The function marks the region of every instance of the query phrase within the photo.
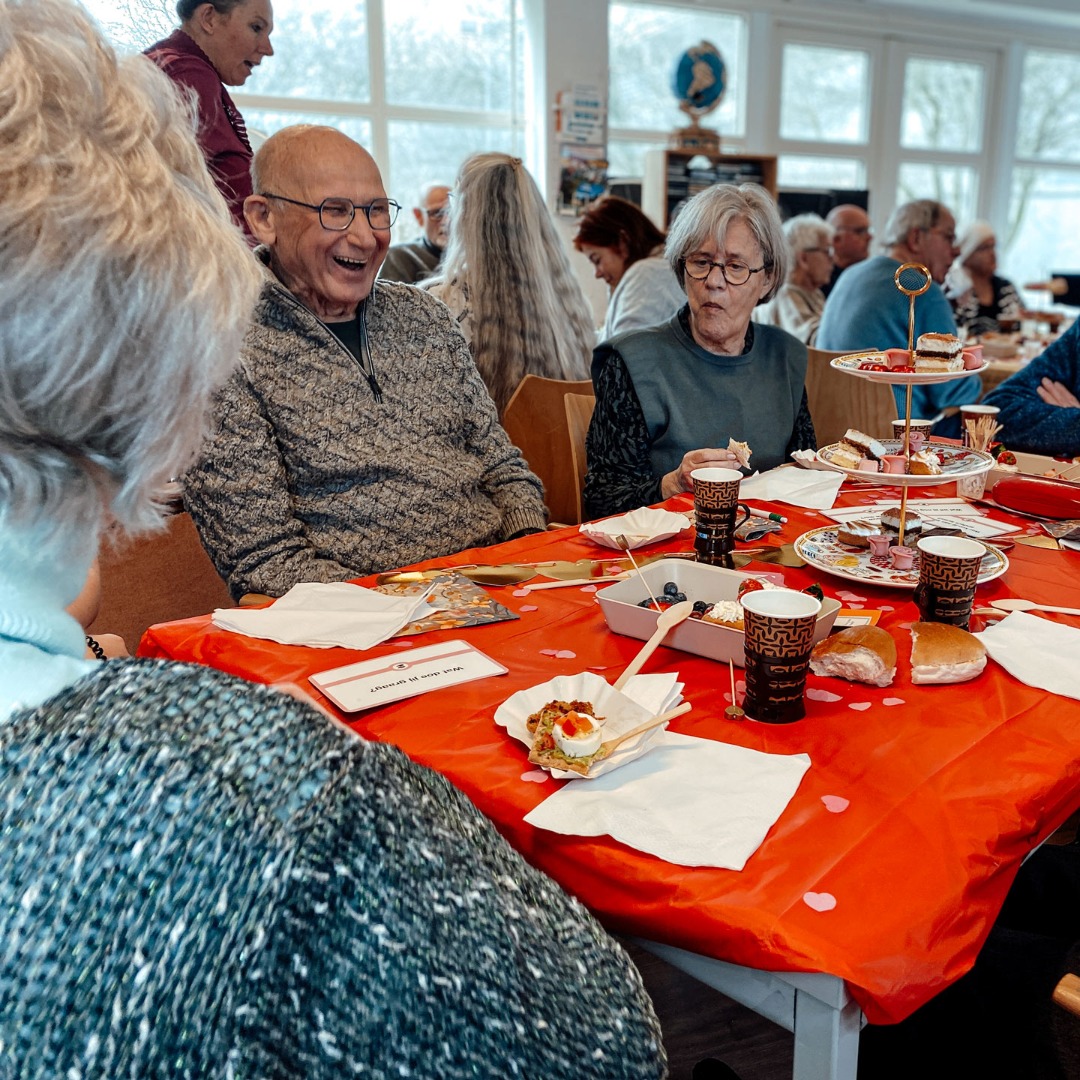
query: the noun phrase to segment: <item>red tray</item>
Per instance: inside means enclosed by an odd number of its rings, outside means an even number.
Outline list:
[[[1058,519],[1080,518],[1080,484],[1067,481],[1040,477],[1014,476],[1001,478],[994,486],[991,493],[993,500],[1003,507],[1039,517]]]

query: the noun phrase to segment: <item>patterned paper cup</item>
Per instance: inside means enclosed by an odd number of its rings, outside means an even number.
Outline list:
[[[739,503],[738,497],[742,474],[735,470],[719,468],[705,468],[692,471],[695,508],[695,548],[699,561],[711,564],[724,564],[734,547],[736,529],[749,518],[751,511],[745,504]],[[741,508],[742,518],[737,517]]]
[[[947,623],[968,629],[980,564],[987,551],[981,543],[967,538],[946,536],[922,537],[917,543],[920,555],[919,580],[914,596],[922,621]]]
[[[810,595],[790,590],[764,590],[748,593],[742,600],[745,616],[745,672],[746,692],[743,708],[749,718],[768,723],[790,723],[805,716],[804,692],[816,620],[821,608],[820,602]]]

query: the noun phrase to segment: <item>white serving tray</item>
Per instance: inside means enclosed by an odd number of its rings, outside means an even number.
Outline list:
[[[748,577],[777,578],[775,573],[748,574],[683,559],[664,559],[643,568],[642,575],[655,595],[659,598],[666,582],[673,580],[690,601],[702,600],[709,603],[736,599],[739,584]],[[597,596],[609,627],[613,632],[645,640],[654,633],[659,616],[655,610],[636,606],[648,596],[645,586],[636,574],[600,591]],[[673,629],[664,642],[666,646],[727,663],[730,658],[737,666],[744,666],[744,635],[742,631],[695,619],[689,619]],[[825,598],[815,631],[814,642],[821,640],[830,632],[841,605],[836,599]]]

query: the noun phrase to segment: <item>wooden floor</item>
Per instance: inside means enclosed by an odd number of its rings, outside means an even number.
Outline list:
[[[639,969],[662,1025],[671,1080],[690,1080],[694,1065],[703,1059],[712,1057],[723,1061],[737,1072],[742,1080],[791,1080],[793,1058],[793,1036],[785,1030],[623,939],[623,944]]]
[[[694,1064],[706,1058],[717,1058],[735,1070],[741,1080],[790,1080],[793,1066],[793,1035],[624,939],[619,939],[641,973],[645,986],[651,997],[662,1026],[671,1080],[690,1080]],[[1080,839],[1080,816],[1074,815],[1047,842],[1056,844],[1071,843]]]

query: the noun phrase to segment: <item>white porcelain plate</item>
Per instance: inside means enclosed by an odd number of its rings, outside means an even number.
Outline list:
[[[810,530],[798,537],[794,545],[795,551],[809,564],[827,573],[853,581],[889,587],[913,590],[919,582],[919,559],[917,549],[912,568],[898,571],[892,567],[888,556],[872,556],[868,548],[856,548],[840,543],[837,538],[837,525]],[[1007,557],[996,548],[987,547],[978,578],[980,585],[1004,574],[1009,565]]]
[[[817,457],[822,463],[855,479],[882,484],[905,487],[933,486],[969,477],[977,476],[990,470],[994,464],[994,459],[990,454],[965,448],[958,445],[931,442],[928,446],[941,460],[942,473],[933,475],[898,474],[867,471],[843,467],[832,462],[831,457],[840,447],[841,443],[835,443],[818,450]],[[898,440],[879,440],[889,455],[902,454],[902,442]]]

